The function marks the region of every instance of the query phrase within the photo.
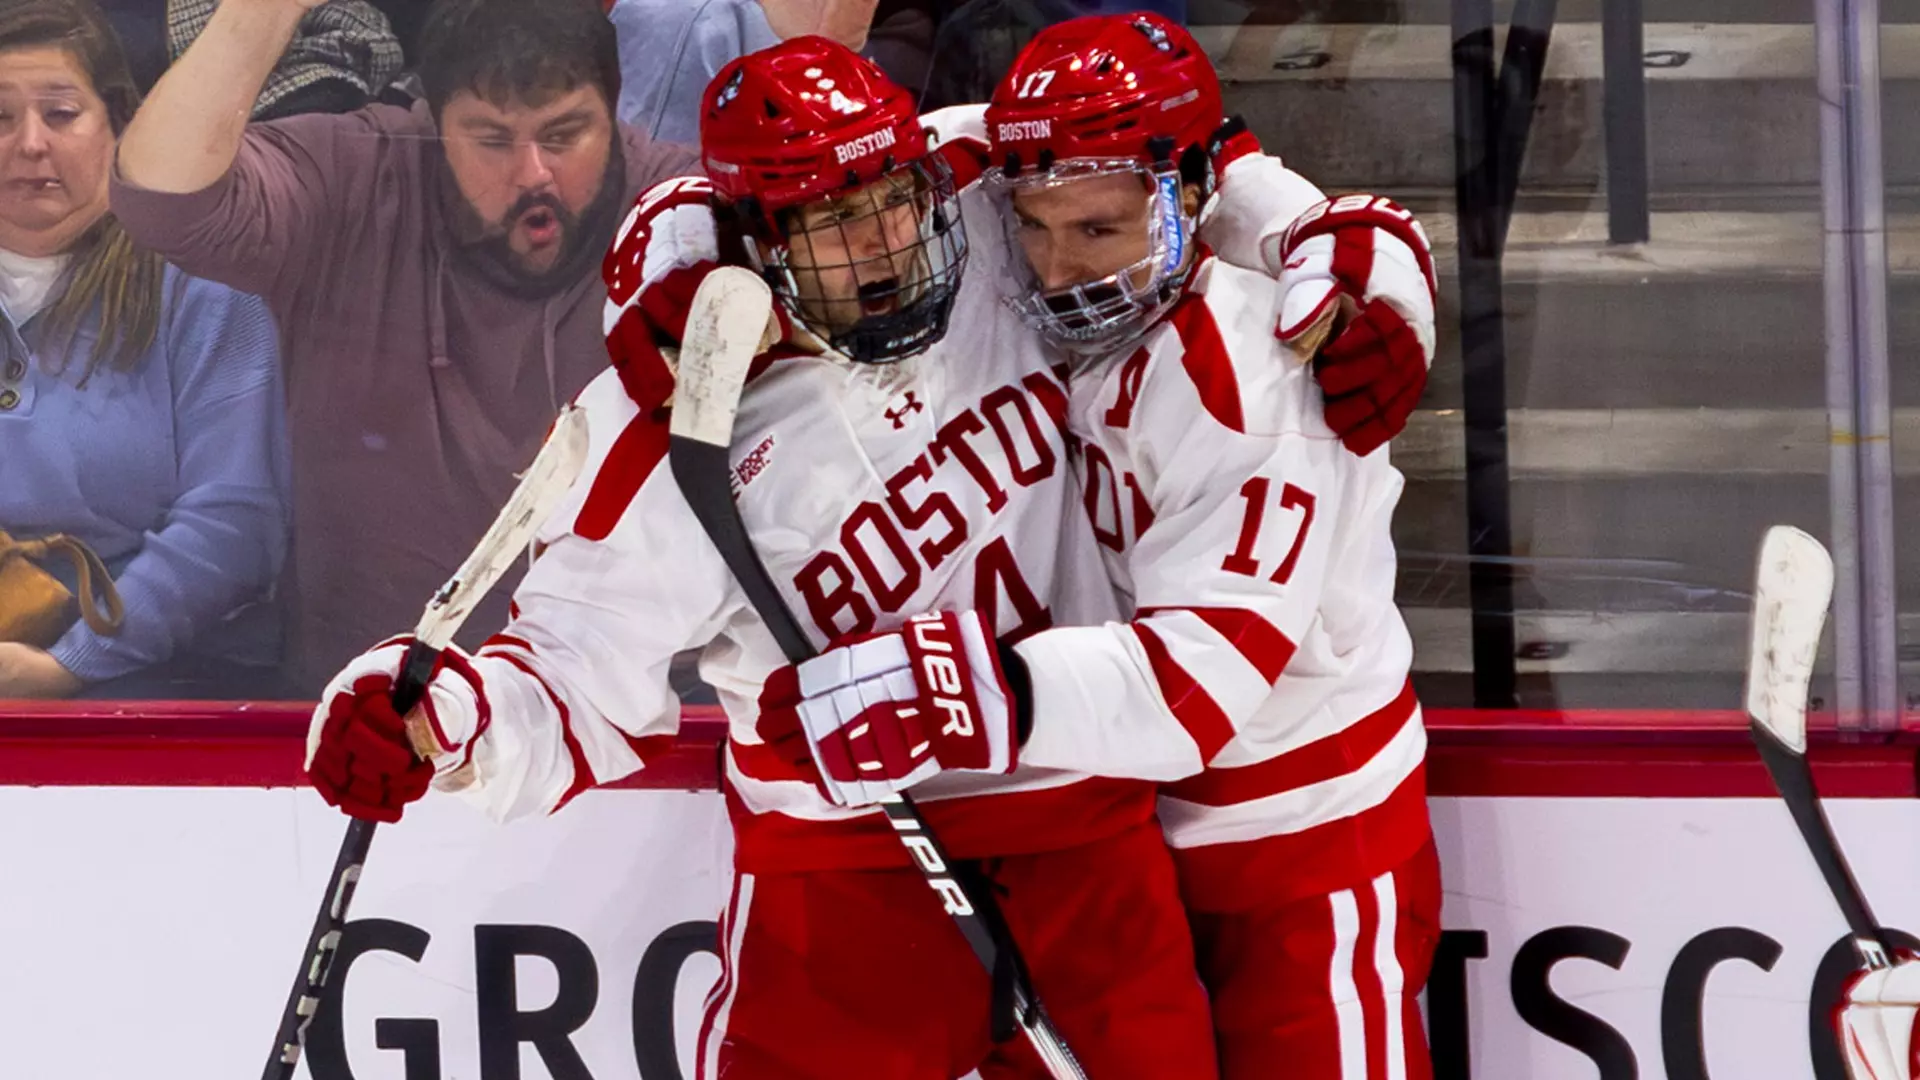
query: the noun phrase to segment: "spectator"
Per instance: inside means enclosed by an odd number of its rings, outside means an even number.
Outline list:
[[[417,55],[427,13],[431,5],[430,0],[371,0],[374,6],[380,9],[387,18],[405,56],[410,57]],[[602,0],[603,6],[611,0]]]
[[[115,135],[131,120],[139,98],[124,55],[92,0],[10,0],[0,8],[0,240],[0,286],[5,354],[0,363],[0,525],[20,539],[66,532],[102,556],[125,602],[124,624],[111,637],[77,621],[46,651],[19,641],[0,643],[0,699],[73,695],[198,696],[249,692],[247,665],[257,676],[278,660],[256,621],[236,614],[262,599],[280,568],[286,541],[282,399],[272,321],[260,300],[185,274],[133,243],[107,208]]]
[[[880,0],[875,10],[864,54],[874,61],[895,83],[918,92],[926,83],[938,19],[945,6],[945,0]]]
[[[207,29],[157,85],[122,139],[111,198],[129,231],[190,270],[266,297],[282,329],[293,451],[295,523],[292,640],[296,693],[311,694],[366,643],[410,625],[427,598],[459,564],[504,501],[558,408],[606,366],[600,263],[626,207],[641,189],[694,168],[691,152],[657,144],[612,120],[620,83],[614,31],[596,0],[440,0],[431,11],[417,62],[428,97],[411,111],[379,104],[347,115],[308,115],[245,127],[238,125],[312,0],[223,0]],[[506,589],[497,589],[469,626],[504,626]]]
[[[373,102],[400,71],[403,61],[400,45],[383,11],[366,0],[336,0],[306,12],[289,46],[257,96],[250,118],[259,122],[307,112],[341,113],[354,111]],[[207,26],[220,0],[166,0],[169,58],[176,61]]]
[[[664,141],[697,144],[701,96],[716,73],[726,62],[794,37],[817,33],[855,50],[864,50],[878,0],[616,0],[609,14],[619,34],[623,89],[619,104],[620,118]]]
[[[1124,13],[1137,10],[1154,12],[1184,26],[1187,0],[964,0],[937,21],[928,74],[920,102],[922,111],[987,100],[1015,57],[1042,28],[1084,15]]]

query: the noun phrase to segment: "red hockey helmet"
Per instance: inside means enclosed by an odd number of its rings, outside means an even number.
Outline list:
[[[858,361],[885,362],[922,352],[943,336],[967,252],[952,175],[941,156],[930,154],[912,96],[885,76],[875,64],[832,40],[811,36],[792,39],[725,64],[704,93],[700,131],[703,160],[718,199],[733,211],[751,239],[749,254],[787,308],[832,345]],[[891,215],[879,229],[866,228],[861,243],[849,238],[863,227],[843,212],[846,261],[827,267],[793,257],[790,232],[795,213],[812,204],[857,197],[879,185],[868,219]],[[858,280],[858,298],[822,300],[823,279],[837,271],[843,280]],[[822,245],[808,241],[809,258]],[[879,251],[870,238],[884,234]]]
[[[1222,123],[1222,101],[1218,78],[1209,58],[1185,29],[1156,13],[1080,17],[1044,29],[1032,40],[997,87],[985,116],[996,163],[1015,175],[1026,168],[1048,169],[1056,159],[1135,160],[1147,165],[1176,161],[1187,148],[1205,145]]]
[[[1064,285],[1044,283],[1028,264],[1027,294],[1015,306],[1042,332],[1069,348],[1085,351],[1105,350],[1148,326],[1175,303],[1192,264],[1196,214],[1188,209],[1184,184],[1198,183],[1203,198],[1212,184],[1206,147],[1224,123],[1218,78],[1208,57],[1185,29],[1154,13],[1081,17],[1040,31],[996,88],[985,117],[1000,196],[1012,200],[1023,189],[1061,185],[1101,175],[1130,172],[1141,177],[1148,244],[1139,260],[1107,276]],[[1018,216],[1008,207],[1003,215],[1019,250]]]
[[[890,81],[874,63],[823,37],[802,37],[738,58],[723,66],[704,93],[700,131],[703,159],[717,193],[734,204],[754,204],[767,215],[859,187],[927,154],[926,141],[911,94]]]

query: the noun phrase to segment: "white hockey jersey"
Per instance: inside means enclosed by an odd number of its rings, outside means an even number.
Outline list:
[[[1064,427],[1065,391],[1028,330],[999,302],[992,270],[964,279],[948,340],[919,357],[894,365],[866,365],[785,350],[748,385],[735,428],[733,481],[737,502],[760,557],[814,644],[898,624],[926,609],[981,609],[999,635],[1017,638],[1052,625],[1104,621],[1118,612],[1088,525],[1078,510]],[[629,356],[582,392],[592,442],[586,473],[539,537],[544,549],[515,596],[515,618],[476,655],[492,716],[472,750],[477,779],[467,793],[499,818],[551,811],[583,789],[634,772],[677,731],[681,705],[667,681],[674,654],[692,648],[731,721],[724,776],[743,868],[756,871],[898,865],[904,856],[882,815],[834,807],[793,764],[765,748],[754,731],[761,684],[785,659],[684,502],[667,467],[665,414],[640,403],[660,401],[671,384],[657,356]],[[1029,766],[1009,776],[955,774],[920,791],[927,818],[956,858],[1043,851],[1085,842],[1151,819],[1152,785]],[[652,253],[630,250],[645,285],[711,252],[712,219],[700,184],[680,181],[681,189],[631,217],[622,235],[652,229]],[[644,300],[642,289],[615,289],[609,328]]]
[[[667,671],[676,652],[698,650],[700,676],[715,688],[731,723],[724,772],[740,867],[753,872],[899,865],[900,845],[878,811],[838,809],[754,734],[763,680],[785,660],[679,494],[665,462],[670,375],[650,337],[677,338],[699,273],[719,255],[705,180],[670,180],[640,197],[605,262],[610,292],[606,320],[615,367],[581,393],[592,441],[586,473],[539,537],[543,552],[516,593],[513,621],[474,658],[486,686],[485,714],[458,757],[474,765],[464,794],[499,819],[553,811],[586,788],[622,778],[671,745],[680,716]],[[758,553],[816,646],[858,632],[889,628],[922,611],[980,609],[1002,639],[1018,639],[1053,626],[1098,625],[1121,616],[1069,464],[1065,388],[1036,339],[1001,300],[1013,281],[995,207],[975,189],[963,196],[972,252],[946,339],[925,355],[894,365],[867,366],[785,350],[749,384],[734,431],[734,494]],[[1154,786],[1143,778],[1100,777],[1033,763],[1004,778],[952,773],[915,789],[928,820],[955,858],[1055,850],[1113,834],[1153,815]],[[1235,163],[1248,179],[1212,208],[1227,226],[1217,241],[1257,266],[1259,239],[1320,199],[1316,189],[1269,158]],[[984,164],[976,139],[951,137],[958,176],[970,181]],[[648,334],[621,333],[628,320],[650,326]]]
[[[1159,810],[1170,842],[1180,852],[1189,904],[1231,904],[1255,889],[1267,899],[1326,891],[1385,871],[1415,853],[1427,837],[1423,769],[1425,733],[1410,685],[1411,641],[1393,599],[1396,564],[1389,523],[1403,483],[1383,449],[1361,459],[1348,452],[1325,425],[1311,368],[1273,337],[1280,292],[1269,278],[1212,259],[1198,268],[1188,295],[1128,358],[1073,378],[1069,424],[1078,440],[1085,508],[1114,583],[1133,607],[1132,621],[1049,630],[1017,645],[1032,675],[1034,728],[1021,762],[1168,781]]]

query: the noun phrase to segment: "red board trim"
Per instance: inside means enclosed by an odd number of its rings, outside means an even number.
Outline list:
[[[1736,711],[1486,711],[1435,709],[1425,713],[1432,743],[1428,761],[1429,793],[1438,796],[1645,797],[1769,797],[1773,790],[1748,741],[1744,716]],[[0,713],[0,786],[293,786],[299,784],[311,705],[294,702],[76,702],[10,706]],[[1832,797],[1911,798],[1920,793],[1915,778],[1920,729],[1870,736],[1838,733],[1817,718],[1810,754],[1821,793]],[[717,708],[688,708],[678,746],[617,786],[691,790],[714,787],[725,722]]]

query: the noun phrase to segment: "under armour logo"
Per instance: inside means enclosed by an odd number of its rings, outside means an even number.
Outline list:
[[[922,411],[924,405],[918,401],[913,391],[907,391],[900,397],[901,405],[897,408],[890,408],[885,411],[884,415],[892,422],[894,429],[899,430],[906,426],[906,418],[912,413]]]

